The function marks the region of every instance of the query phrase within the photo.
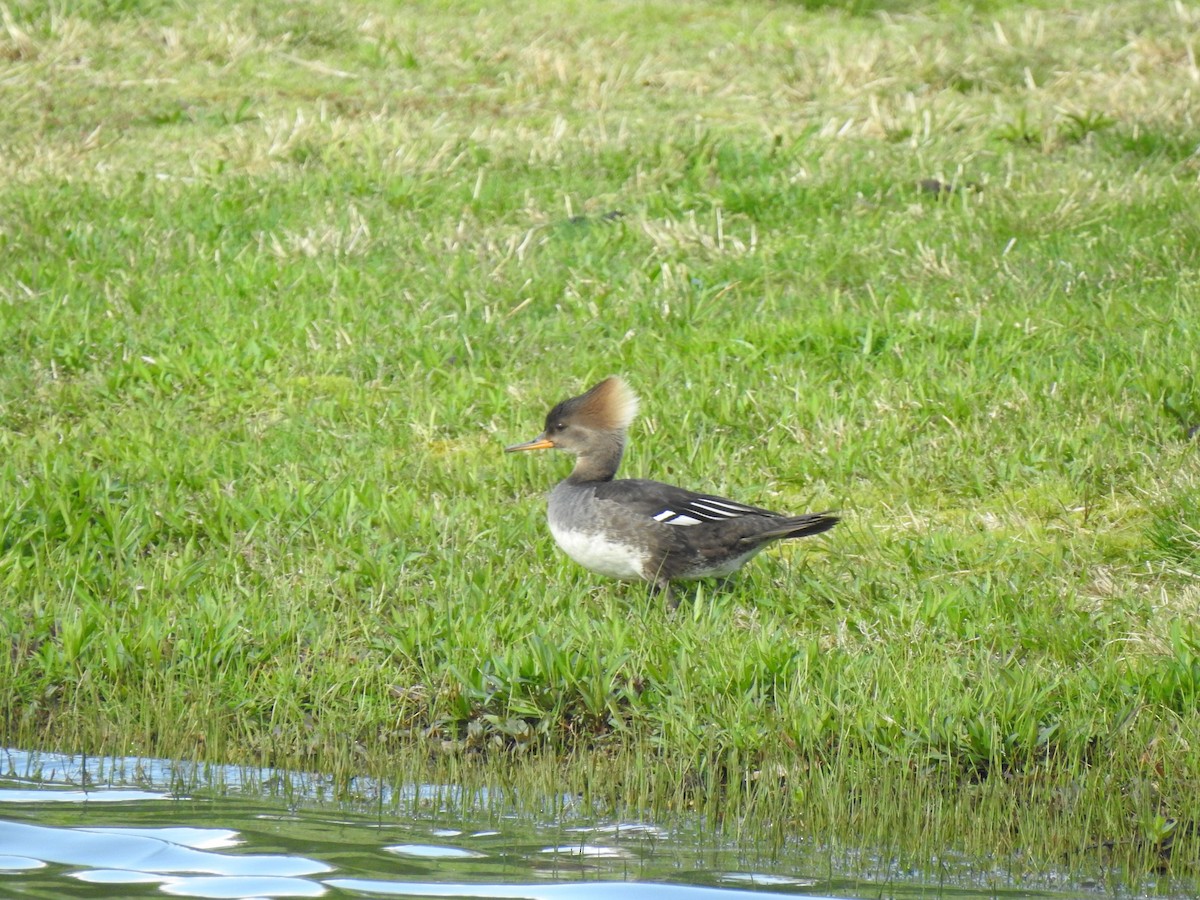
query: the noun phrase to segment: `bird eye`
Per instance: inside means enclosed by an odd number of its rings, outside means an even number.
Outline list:
[[[561,432],[566,430],[566,426],[565,422],[559,421],[553,427],[554,432]]]

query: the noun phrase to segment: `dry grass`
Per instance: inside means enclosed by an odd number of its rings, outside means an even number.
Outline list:
[[[217,164],[252,173],[294,165],[301,147],[317,155],[341,145],[367,149],[384,172],[437,172],[463,164],[455,142],[466,139],[508,154],[525,150],[532,165],[559,161],[563,147],[618,151],[650,123],[695,133],[732,126],[789,144],[806,136],[902,143],[941,171],[937,154],[952,143],[957,167],[1005,130],[1046,150],[1086,138],[1102,120],[1182,135],[1194,127],[1194,93],[1200,80],[1191,26],[1195,11],[1185,5],[1136,3],[1047,10],[1018,7],[981,17],[949,13],[825,18],[817,45],[805,14],[794,7],[699,5],[680,18],[653,4],[583,29],[572,6],[531,17],[503,4],[464,18],[457,10],[427,10],[414,19],[357,6],[309,11],[200,7],[190,22],[131,18],[97,21],[59,10],[23,20],[6,11],[0,57],[7,61],[2,95],[9,107],[33,111],[9,133],[6,178],[78,177],[80,168],[121,171],[156,158],[157,171],[177,177],[200,175]],[[209,127],[172,129],[171,122]]]

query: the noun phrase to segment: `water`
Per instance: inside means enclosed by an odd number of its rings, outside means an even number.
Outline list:
[[[1099,896],[1081,885],[1051,892],[1016,889],[999,873],[974,873],[951,886],[931,884],[917,873],[897,871],[885,860],[858,861],[863,877],[836,876],[831,854],[802,844],[766,862],[717,844],[713,835],[639,822],[593,821],[567,797],[553,798],[554,821],[539,822],[484,816],[490,799],[483,791],[467,797],[455,786],[370,786],[374,811],[328,800],[329,787],[320,777],[136,759],[95,759],[0,750],[0,897],[188,897],[211,898],[362,897],[477,897],[543,900],[751,900],[803,896],[878,898],[954,897],[959,899]]]

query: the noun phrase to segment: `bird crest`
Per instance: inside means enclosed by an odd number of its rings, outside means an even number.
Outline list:
[[[576,399],[578,414],[598,427],[613,430],[624,430],[630,425],[638,412],[639,402],[637,396],[620,376],[609,376]]]

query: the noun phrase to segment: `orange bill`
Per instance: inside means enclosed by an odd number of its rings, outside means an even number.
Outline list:
[[[551,449],[556,446],[553,441],[548,438],[543,434],[532,440],[522,443],[510,446],[505,448],[505,452],[512,452]]]

